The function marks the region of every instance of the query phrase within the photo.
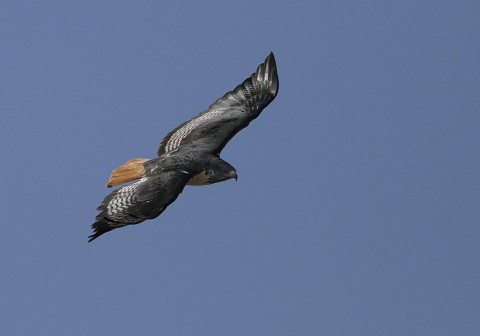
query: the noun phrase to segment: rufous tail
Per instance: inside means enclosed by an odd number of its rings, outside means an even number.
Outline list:
[[[144,158],[138,158],[127,161],[127,163],[112,171],[110,178],[106,186],[109,188],[115,186],[135,180],[140,178],[145,172],[145,168],[143,163],[149,160]]]

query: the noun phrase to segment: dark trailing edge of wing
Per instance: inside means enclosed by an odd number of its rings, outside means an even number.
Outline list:
[[[214,154],[219,154],[223,148],[234,135],[244,128],[261,113],[264,108],[275,98],[278,92],[279,84],[276,64],[274,55],[272,52],[251,76],[233,90],[227,93],[216,101],[206,110],[175,128],[164,137],[157,152],[159,156],[183,145],[195,142],[201,142],[210,146],[210,151]]]

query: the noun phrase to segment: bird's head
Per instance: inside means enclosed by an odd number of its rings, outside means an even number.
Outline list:
[[[204,172],[207,177],[208,183],[209,184],[220,182],[234,178],[237,180],[238,176],[235,168],[228,163],[222,160],[223,159],[216,158],[208,168],[206,168]]]
[[[190,185],[197,186],[213,184],[234,178],[237,180],[238,177],[235,168],[226,162],[217,157],[215,157],[207,162],[203,163],[202,171],[191,178],[188,184]]]

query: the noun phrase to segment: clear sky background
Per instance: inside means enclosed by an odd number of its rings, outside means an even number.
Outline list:
[[[480,153],[480,1],[49,1],[1,1],[0,6],[0,170],[2,177],[0,243],[0,335],[384,335],[479,335],[480,329]],[[237,169],[240,179],[206,187],[189,187],[158,219],[113,231],[87,245],[97,206],[109,192],[104,186],[112,169],[134,157],[154,157],[159,141],[168,131],[202,110],[250,75],[272,50],[276,56],[281,86],[277,98],[252,125],[234,137],[221,155]]]

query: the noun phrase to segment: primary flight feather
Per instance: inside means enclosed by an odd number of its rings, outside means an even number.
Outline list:
[[[98,208],[99,213],[92,227],[94,232],[89,238],[89,243],[108,231],[128,225],[140,223],[148,219],[156,218],[174,201],[187,185],[207,185],[238,177],[235,168],[220,158],[221,151],[232,137],[260,115],[262,111],[276,97],[279,85],[276,65],[274,56],[272,52],[252,75],[235,88],[216,101],[206,110],[180,125],[167,134],[160,143],[157,153],[159,157],[152,159],[133,159],[113,171],[107,186],[110,187],[137,180],[131,184],[115,190],[105,198]]]

